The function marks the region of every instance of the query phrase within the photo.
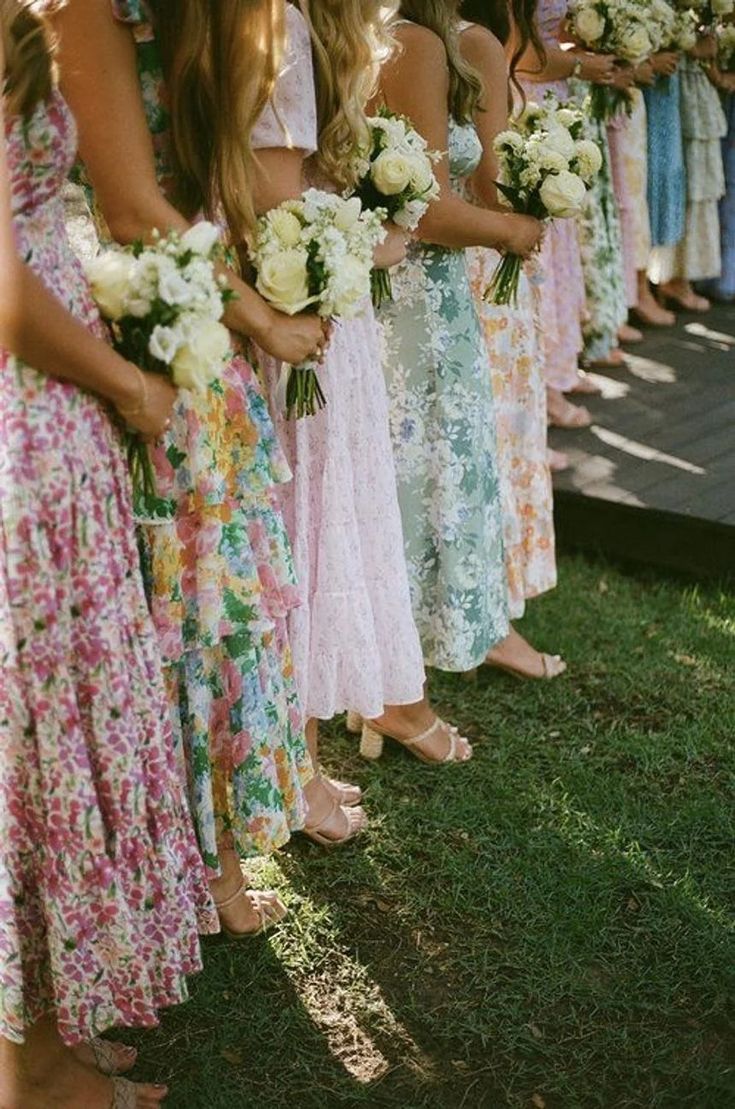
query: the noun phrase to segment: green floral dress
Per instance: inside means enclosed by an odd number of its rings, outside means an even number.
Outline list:
[[[278,486],[291,475],[277,441],[257,373],[250,361],[236,354],[220,380],[203,397],[181,392],[168,433],[150,450],[156,475],[157,498],[136,506],[144,571],[163,660],[174,730],[202,854],[211,876],[219,874],[219,850],[235,849],[243,856],[265,854],[283,845],[305,820],[303,789],[311,774],[285,621],[297,599],[290,549],[277,499]],[[157,176],[165,190],[171,178],[168,150],[168,118],[160,57],[148,11],[142,0],[112,0],[114,17],[130,26],[136,45],[140,85],[155,152]]]
[[[493,406],[485,344],[469,284],[465,251],[413,244],[406,259],[392,274],[394,300],[381,309],[391,426],[413,606],[427,665],[450,671],[466,671],[479,665],[491,648],[508,634],[508,608]],[[449,123],[449,167],[456,186],[475,170],[482,154],[475,128]]]

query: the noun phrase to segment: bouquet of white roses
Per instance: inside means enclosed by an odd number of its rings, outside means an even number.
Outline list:
[[[568,13],[568,26],[572,35],[590,51],[610,54],[629,65],[637,65],[644,61],[654,50],[649,30],[649,15],[647,7],[638,0],[573,0]],[[594,118],[606,121],[631,105],[628,91],[593,84],[590,93],[590,111]]]
[[[384,238],[385,210],[364,211],[358,197],[348,199],[316,189],[308,189],[300,200],[286,201],[259,219],[249,255],[257,273],[256,287],[263,297],[278,310],[292,316],[310,308],[323,318],[354,318],[362,309],[362,302],[370,293],[374,249]],[[285,408],[287,418],[311,415],[326,403],[318,378],[316,363],[311,362],[287,369]]]
[[[723,17],[731,15],[735,9],[735,0],[680,0],[680,7],[690,8],[695,14],[698,25],[705,31],[712,31],[719,20]]]
[[[697,17],[691,9],[676,9],[663,0],[654,0],[651,10],[652,34],[657,52],[661,50],[677,52],[687,52],[695,47],[697,40]]]
[[[509,129],[497,134],[494,145],[500,168],[499,191],[515,212],[531,215],[538,219],[555,218],[575,218],[582,212],[588,190],[602,167],[602,155],[598,145],[584,137],[584,116],[576,106],[561,105],[550,93],[542,106],[530,101]],[[522,260],[519,256],[507,254],[501,259],[485,295],[486,299],[495,304],[516,304]]]
[[[155,234],[151,245],[138,242],[129,247],[108,249],[86,264],[86,272],[93,296],[103,318],[109,322],[115,349],[125,358],[142,369],[168,376],[178,388],[202,393],[220,377],[231,352],[229,330],[220,322],[227,302],[235,296],[224,278],[217,278],[213,264],[221,252],[218,228],[202,221],[183,234],[172,232],[165,237]],[[136,496],[155,497],[154,475],[146,445],[132,432],[128,440],[128,455]]]
[[[369,145],[356,151],[353,169],[358,182],[352,194],[361,200],[364,209],[372,210],[383,209],[387,214],[387,218],[406,230],[416,230],[430,203],[438,198],[440,191],[432,165],[442,157],[439,153],[429,151],[427,143],[407,118],[382,107],[376,117],[368,119],[369,133]],[[378,307],[384,299],[392,299],[389,273],[384,270],[374,270],[371,279],[374,304]]]
[[[731,24],[719,26],[716,31],[718,50],[718,66],[721,71],[725,73],[731,73],[735,71],[735,25]]]

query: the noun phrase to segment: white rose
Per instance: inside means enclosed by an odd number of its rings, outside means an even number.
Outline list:
[[[540,198],[550,216],[560,218],[569,218],[578,215],[582,207],[586,194],[586,187],[580,177],[567,171],[556,174],[549,175],[544,181],[540,189]]]
[[[583,8],[576,13],[575,22],[575,26],[580,38],[587,44],[592,44],[596,42],[603,36],[605,28],[605,21],[594,8]]]
[[[187,230],[181,238],[181,247],[208,258],[219,239],[219,229],[209,221],[200,221]]]
[[[304,249],[291,249],[264,258],[261,262],[256,284],[258,291],[276,308],[290,315],[297,314],[316,299],[309,296],[307,263],[309,257]]]
[[[153,357],[170,366],[180,344],[179,337],[173,328],[161,325],[157,325],[154,329],[149,340],[148,348]]]
[[[372,163],[371,176],[376,187],[383,195],[390,196],[399,194],[407,188],[411,180],[411,165],[408,157],[399,153],[385,151]]]
[[[193,293],[191,288],[179,271],[174,269],[169,273],[164,273],[159,277],[158,292],[161,299],[166,303],[174,307],[189,307],[193,300]]]
[[[555,119],[558,124],[566,129],[570,128],[580,120],[580,116],[578,112],[570,108],[560,108],[555,113]]]
[[[554,150],[563,155],[568,161],[573,158],[575,150],[575,144],[574,140],[568,131],[564,128],[560,126],[551,126],[543,138],[540,145],[539,150],[550,149]]]
[[[547,146],[540,146],[538,153],[538,164],[541,169],[558,173],[569,169],[569,162],[567,158],[557,150]]]
[[[586,181],[591,181],[600,171],[602,167],[602,155],[599,147],[596,143],[589,140],[581,140],[576,143],[575,153],[580,176]]]
[[[421,194],[428,193],[434,184],[435,178],[431,162],[426,156],[413,156],[411,160],[411,184],[416,191]]]
[[[230,339],[228,330],[222,323],[204,319],[196,328],[192,328],[188,342],[179,349],[172,362],[173,379],[177,387],[197,392],[204,392],[210,382],[219,376],[219,371],[230,351]]]
[[[359,219],[362,212],[362,203],[358,197],[353,197],[343,202],[336,215],[335,220],[335,227],[341,232],[346,233],[352,229]]]
[[[127,297],[125,308],[125,314],[139,319],[145,318],[151,310],[152,306],[152,299],[142,291],[138,291],[137,287],[135,292]]]
[[[622,57],[632,61],[647,57],[652,51],[652,45],[650,37],[644,26],[637,26],[626,30],[620,37],[620,52]]]
[[[369,294],[370,286],[369,280],[370,272],[369,266],[363,265],[354,257],[348,255],[341,261],[339,269],[330,282],[330,291],[334,314],[350,319],[356,312],[364,298]]]
[[[276,209],[269,214],[268,221],[271,228],[284,247],[289,248],[295,247],[300,243],[302,227],[300,221],[293,213],[280,209]]]
[[[86,275],[94,298],[103,316],[112,321],[120,320],[127,313],[127,299],[131,291],[131,281],[135,268],[135,261],[132,256],[118,251],[110,250],[89,261],[86,266]]]

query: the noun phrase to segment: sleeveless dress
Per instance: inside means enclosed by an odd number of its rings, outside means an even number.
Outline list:
[[[30,1026],[46,1013],[55,1013],[64,1042],[74,1044],[115,1026],[150,1026],[157,1022],[157,1009],[186,999],[186,976],[200,969],[195,905],[202,908],[199,924],[204,932],[217,927],[176,766],[157,649],[140,578],[128,475],[121,439],[104,404],[75,386],[37,371],[0,348],[0,966],[0,1035],[19,1044]],[[18,253],[63,305],[99,339],[107,338],[66,235],[61,188],[76,154],[76,131],[65,102],[56,93],[27,119],[6,118],[5,138],[11,182],[12,214]]]
[[[543,279],[540,288],[541,299],[539,316],[542,322],[542,345],[546,384],[555,389],[564,391],[573,388],[578,379],[578,359],[583,347],[582,323],[585,317],[585,289],[577,224],[573,219],[549,221],[540,254],[540,268]],[[567,0],[540,0],[537,11],[538,29],[544,44],[559,46],[559,28],[568,8]],[[541,102],[548,90],[563,102],[570,99],[568,82],[562,80],[542,83],[522,82],[529,100]]]
[[[272,403],[272,412],[295,479],[281,490],[280,498],[293,547],[301,605],[290,614],[289,629],[297,681],[307,717],[327,719],[350,708],[369,718],[381,715],[385,705],[415,703],[422,699],[425,676],[421,648],[412,612],[388,421],[388,407],[377,324],[369,298],[357,319],[337,321],[319,376],[328,405],[312,417],[287,421],[277,401],[281,364],[263,357]],[[273,99],[253,131],[254,148],[291,147],[312,155],[317,145],[317,114],[310,35],[305,20],[295,6],[287,5],[288,49]],[[332,191],[332,186],[318,177],[306,164],[312,185]]]
[[[719,207],[722,264],[720,277],[704,283],[703,292],[721,300],[732,300],[735,296],[735,92],[723,95],[723,106],[728,125],[727,134],[722,142],[722,151],[726,190]]]
[[[162,653],[176,741],[183,760],[200,848],[211,877],[219,874],[219,849],[235,849],[243,856],[265,854],[285,844],[306,819],[303,787],[311,777],[285,619],[298,600],[289,545],[277,499],[277,487],[291,476],[275,435],[257,373],[250,362],[238,355],[204,397],[181,392],[170,430],[152,451],[157,485],[156,501],[138,505],[144,566]],[[160,55],[146,5],[139,0],[112,0],[114,17],[129,25],[135,40],[141,92],[155,150],[157,176],[163,188],[170,182],[168,116]]]
[[[488,376],[488,355],[470,287],[465,251],[412,243],[406,260],[391,271],[394,299],[379,310],[384,336],[384,364],[390,404],[390,421],[414,612],[427,665],[450,671],[467,671],[481,664],[490,649],[508,635],[508,604],[503,542],[503,525],[492,393]],[[474,127],[449,120],[448,153],[452,187],[460,193],[481,160],[481,146]]]
[[[685,230],[686,198],[686,183],[680,110],[680,78],[678,72],[669,77],[659,77],[653,86],[644,89],[647,118],[648,200],[651,228],[652,252],[649,267],[651,279],[658,282],[671,276],[669,255],[659,248],[674,246],[682,240]]]

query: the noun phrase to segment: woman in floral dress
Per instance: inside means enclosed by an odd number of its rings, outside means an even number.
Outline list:
[[[729,302],[735,301],[735,73],[717,73],[718,86],[722,94],[723,109],[728,123],[727,135],[722,142],[722,151],[726,191],[720,202],[721,275],[715,279],[704,283],[702,291],[714,300]]]
[[[552,490],[547,454],[546,397],[536,318],[536,291],[524,270],[516,306],[499,306],[488,303],[484,296],[500,258],[496,251],[472,247],[467,253],[469,275],[487,345],[496,416],[499,474],[504,523],[504,543],[510,619],[522,618],[527,600],[555,587],[556,577]],[[503,47],[487,26],[466,22],[460,23],[462,54],[483,78],[484,97],[475,114],[475,123],[483,148],[483,157],[471,181],[470,197],[490,208],[500,209],[495,183],[499,172],[492,144],[497,134],[507,126],[508,75]],[[564,671],[561,659],[536,651],[513,627],[508,637],[491,652],[487,660],[525,677],[551,677]],[[478,22],[486,25],[485,4],[463,4],[463,11],[479,12]]]
[[[84,1042],[115,1026],[152,1026],[160,1009],[186,999],[186,976],[201,969],[197,931],[217,928],[175,761],[157,648],[140,579],[128,473],[115,409],[146,435],[162,430],[175,395],[170,385],[142,374],[113,353],[66,235],[61,189],[76,152],[75,123],[52,83],[50,58],[41,25],[28,9],[4,0],[0,4],[0,75],[9,77],[0,161],[0,531],[0,863],[0,1103],[19,1106],[82,1105],[87,1109],[154,1107],[166,1090],[109,1079],[86,1065],[96,1058]],[[112,1069],[128,1067],[134,1058],[122,1050],[107,1052]]]
[[[540,239],[540,224],[527,217],[481,209],[460,196],[464,181],[477,169],[482,150],[471,118],[482,93],[481,81],[461,58],[457,29],[458,4],[448,0],[423,4],[410,0],[399,7],[404,19],[394,26],[399,48],[382,69],[380,95],[389,108],[409,116],[433,150],[448,150],[448,157],[436,166],[443,194],[430,208],[420,228],[421,242],[414,244],[393,277],[394,300],[381,309],[393,440],[414,610],[427,664],[449,671],[470,671],[485,661],[492,648],[505,639],[509,632],[503,532],[493,408],[485,344],[469,284],[464,246],[502,247],[526,256]]]
[[[685,232],[686,212],[686,183],[680,111],[680,86],[677,54],[656,55],[653,60],[656,77],[654,84],[644,90],[647,126],[648,198],[652,249],[649,264],[649,275],[655,284],[670,273],[671,250],[682,240]]]
[[[186,392],[176,405],[170,430],[152,451],[158,498],[138,505],[143,546],[177,742],[184,763],[199,842],[224,923],[229,930],[244,936],[281,917],[285,911],[274,893],[245,892],[239,858],[272,852],[305,823],[304,787],[312,776],[286,630],[286,617],[297,600],[290,550],[277,500],[278,485],[289,478],[254,367],[242,355],[235,356],[220,382],[202,397]],[[98,206],[114,238],[123,241],[150,236],[153,230],[185,229],[203,206],[211,213],[220,202],[235,217],[249,190],[247,138],[258,90],[253,87],[253,59],[247,57],[247,69],[229,64],[224,73],[233,83],[226,110],[215,106],[210,120],[197,118],[202,95],[186,87],[169,117],[163,63],[210,66],[208,52],[225,49],[237,34],[245,52],[263,28],[253,15],[243,24],[240,8],[192,2],[148,7],[139,0],[71,0],[58,15],[62,80],[80,124],[80,151]],[[254,291],[231,275],[238,296],[225,318],[234,330],[257,333],[263,346],[292,362],[310,356],[323,339],[315,319],[288,319],[269,309]],[[204,168],[191,152],[217,126],[211,162]],[[218,196],[206,193],[218,175]],[[269,61],[260,53],[263,75]]]
[[[377,729],[408,745],[410,751],[434,762],[463,761],[472,748],[437,718],[424,697],[424,665],[411,605],[388,422],[388,409],[377,323],[368,297],[356,319],[337,322],[319,375],[328,405],[308,419],[286,420],[277,400],[282,367],[271,358],[266,364],[274,414],[295,479],[281,494],[294,549],[302,603],[291,615],[289,627],[298,683],[308,720],[307,731],[313,756],[317,758],[317,723],[347,709],[372,724],[366,726],[362,751],[376,755],[381,744],[367,746]],[[353,187],[343,144],[335,152],[327,138],[338,122],[344,123],[345,146],[364,119],[364,105],[374,79],[380,20],[379,1],[345,0],[337,10],[322,0],[311,0],[307,13],[316,48],[313,59],[309,24],[296,6],[287,5],[288,53],[272,100],[255,129],[252,143],[259,149],[256,200],[265,211],[287,196],[297,198],[308,184],[331,191]],[[358,809],[347,810],[344,803],[360,799],[354,787],[331,796],[321,777],[306,788],[310,807],[308,826],[346,839],[363,824]],[[404,236],[396,227],[379,250],[378,264],[385,267],[405,253]],[[329,59],[330,74],[323,73],[319,58]],[[317,110],[317,88],[321,88],[321,114]]]

